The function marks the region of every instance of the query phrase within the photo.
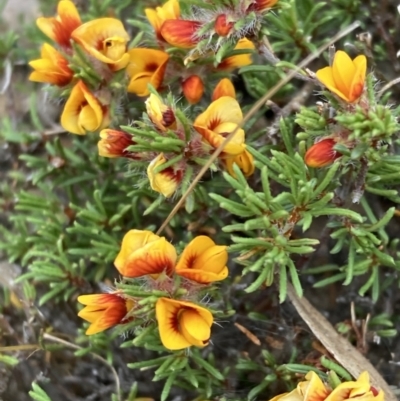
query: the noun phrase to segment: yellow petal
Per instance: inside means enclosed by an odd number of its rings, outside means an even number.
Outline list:
[[[234,86],[229,78],[225,78],[221,80],[220,80],[216,87],[215,88],[212,95],[212,101],[214,101],[224,96],[228,96],[234,98],[236,97],[236,94]]]
[[[270,401],[304,401],[302,396],[298,393],[297,389],[296,389],[289,393],[284,393],[276,396],[269,400]]]
[[[124,236],[122,242],[120,251],[116,258],[114,262],[115,267],[120,270],[126,262],[129,256],[135,251],[141,248],[147,244],[156,241],[161,238],[150,231],[144,230],[138,230],[134,229],[127,232]]]
[[[165,271],[168,275],[172,273],[177,258],[176,251],[173,245],[168,242],[165,238],[162,237],[157,240],[149,243],[143,246],[129,254],[122,264],[118,260],[118,256],[114,264],[123,276],[132,278],[146,275],[159,274]]]
[[[346,94],[342,92],[336,87],[336,83],[333,76],[333,72],[332,67],[326,67],[322,69],[321,69],[316,72],[317,79],[328,89],[344,100],[349,102],[349,100]]]
[[[188,341],[183,334],[181,330],[181,326],[179,317],[183,312],[188,310],[196,312],[209,328],[213,322],[213,317],[210,311],[193,303],[184,301],[179,301],[167,298],[159,298],[156,304],[156,316],[159,328],[161,341],[166,348],[173,350],[183,349],[195,344]],[[195,341],[199,341],[198,338],[194,337]],[[202,330],[202,334],[204,337],[204,330]],[[206,344],[202,344],[199,346],[203,346]],[[189,336],[191,340],[193,339]]]
[[[306,376],[307,381],[301,382],[298,385],[297,389],[299,393],[303,396],[303,401],[324,401],[330,392],[330,391],[323,383],[319,377],[316,373],[311,371]]]
[[[332,67],[332,72],[335,83],[336,88],[348,98],[352,81],[356,70],[352,60],[344,51],[339,50],[335,54]]]
[[[242,67],[248,65],[252,64],[252,52],[249,53],[232,56],[226,58],[222,60],[222,62],[218,65],[218,69],[223,70],[229,70]],[[255,48],[254,44],[246,38],[242,38],[244,39],[240,39],[234,49],[235,50],[254,50]]]
[[[179,330],[178,320],[177,316],[182,306],[180,302],[165,298],[159,298],[156,303],[156,316],[158,323],[161,340],[165,348],[172,350],[177,350],[186,348],[191,346],[191,344]]]
[[[354,102],[360,97],[363,92],[365,81],[367,65],[367,60],[364,55],[360,55],[353,60],[354,65],[356,69],[353,79],[351,83],[349,95],[350,102]]]
[[[150,93],[146,85],[150,83],[157,89],[161,86],[167,64],[169,57],[167,53],[158,50],[138,48],[135,48],[128,51],[130,57],[130,61],[126,70],[130,80],[128,87],[128,92],[134,93],[140,96],[146,96]]]
[[[193,345],[199,347],[203,347],[208,344],[211,333],[211,328],[199,313],[193,309],[188,309],[183,311],[179,317],[179,324],[181,328],[182,333],[187,340]]]
[[[156,158],[152,160],[147,169],[147,173],[150,183],[151,188],[166,197],[172,196],[175,192],[180,182],[181,178],[181,173],[175,173],[172,167],[163,170],[158,173],[154,172],[156,168],[163,165],[167,160],[161,152]]]
[[[158,38],[163,39],[160,33],[161,27],[165,20],[170,19],[175,19],[179,18],[180,14],[180,9],[178,0],[169,0],[161,7],[156,7],[156,9],[146,8],[145,11],[146,16],[153,27],[155,31]]]
[[[126,47],[129,37],[121,21],[113,18],[103,18],[90,21],[82,25],[75,29],[71,36],[78,43],[92,56],[106,64],[112,64],[121,63],[122,57],[127,63],[120,68],[124,68],[128,62],[128,57],[124,56],[126,53]]]
[[[194,125],[204,126],[208,128],[213,129],[222,123],[227,122],[231,123],[240,124],[243,118],[243,115],[239,104],[236,99],[232,98],[233,97],[224,96],[211,103],[209,107],[200,115],[195,119]]]

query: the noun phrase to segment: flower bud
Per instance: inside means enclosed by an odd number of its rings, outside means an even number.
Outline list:
[[[227,78],[223,78],[223,79],[219,81],[219,82],[215,88],[212,95],[212,101],[214,101],[224,96],[228,96],[234,98],[235,100],[236,96],[236,95],[234,86],[231,81]]]
[[[100,156],[111,158],[124,157],[131,157],[129,152],[125,149],[129,146],[136,143],[132,140],[132,136],[122,131],[111,129],[103,129],[100,133],[100,137],[101,139],[98,143],[98,151]]]
[[[174,46],[182,48],[191,48],[195,46],[199,40],[196,36],[196,32],[202,25],[200,22],[194,21],[175,19],[170,19],[165,21],[161,27],[161,35],[165,41]]]
[[[191,75],[191,76],[184,81],[183,80],[182,86],[182,90],[185,97],[190,104],[194,104],[198,103],[203,95],[204,91],[204,86],[203,82],[199,76],[197,75]]]
[[[156,169],[160,166],[164,164],[167,160],[161,152],[156,158],[152,160],[147,169],[147,173],[150,183],[151,188],[155,191],[160,193],[166,197],[166,198],[171,197],[178,187],[182,179],[183,171],[181,170],[175,170],[174,167],[168,167],[156,173]]]
[[[214,27],[215,31],[218,35],[223,37],[227,36],[230,32],[234,24],[233,22],[229,22],[228,23],[226,14],[220,14],[216,19]]]
[[[306,153],[304,159],[307,166],[315,168],[319,168],[327,166],[332,163],[338,158],[342,156],[341,154],[334,149],[336,142],[333,138],[328,138],[320,141],[311,146]]]
[[[166,131],[167,128],[174,129],[176,126],[175,120],[175,115],[171,107],[165,105],[159,97],[153,94],[150,94],[149,98],[145,101],[147,113],[150,119],[155,126],[161,131]]]

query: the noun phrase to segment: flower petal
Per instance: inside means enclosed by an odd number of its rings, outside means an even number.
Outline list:
[[[42,17],[38,18],[36,22],[39,29],[47,36],[62,47],[69,48],[71,47],[70,39],[72,33],[81,23],[79,14],[73,2],[68,0],[59,1],[57,10],[58,14],[57,18],[52,17],[48,18]]]
[[[185,338],[193,345],[199,347],[203,347],[208,344],[211,333],[211,327],[208,323],[196,310],[192,309],[186,309],[188,310],[183,310],[179,317],[179,324],[181,328],[181,331]]]
[[[146,96],[150,93],[146,85],[150,83],[157,89],[161,86],[168,60],[169,60],[169,55],[163,51],[151,49],[135,48],[128,51],[130,57],[130,61],[126,70],[130,80],[128,87],[128,92],[134,93],[140,96]]]
[[[350,58],[346,52],[338,50],[335,54],[332,66],[332,72],[336,87],[341,93],[345,94],[348,99],[349,96],[349,92],[352,80],[354,76],[356,69],[351,58]]]
[[[156,316],[158,323],[161,340],[165,348],[172,350],[177,350],[186,348],[192,345],[179,330],[179,327],[177,317],[179,311],[182,307],[181,303],[167,298],[159,298],[156,303]]]
[[[316,373],[311,370],[305,377],[307,381],[301,382],[298,385],[297,389],[299,393],[303,395],[303,401],[324,401],[331,391],[324,385],[322,381]]]
[[[167,298],[158,298],[156,305],[156,317],[158,322],[161,340],[164,346],[171,350],[176,350],[186,348],[194,345],[202,347],[205,346],[204,341],[208,341],[207,334],[207,330],[204,326],[204,322],[210,328],[213,322],[213,317],[210,311],[204,308],[190,302],[174,300]],[[183,313],[188,311],[194,311],[202,320],[202,327],[201,332],[197,335],[192,334],[195,329],[193,326],[193,320],[190,313],[187,319],[180,320]],[[185,333],[188,335],[187,339],[182,331],[182,324],[185,324]]]
[[[174,246],[167,241],[164,237],[160,237],[156,240],[148,243],[128,254],[126,258],[121,258],[119,254],[114,263],[119,272],[124,276],[133,278],[153,274],[158,274],[164,272],[169,275],[171,274],[174,268],[177,256]]]
[[[108,64],[114,64],[119,63],[119,68],[124,68],[129,61],[129,58],[125,56],[126,52],[126,47],[129,37],[121,21],[113,18],[103,18],[90,21],[82,25],[75,29],[71,36],[78,43],[91,55],[102,62]],[[124,60],[125,64],[124,66],[121,60]]]
[[[218,66],[218,70],[230,70],[252,64],[252,52],[248,52],[250,53],[241,54],[228,57],[222,60],[222,61]],[[255,48],[254,44],[247,38],[242,38],[244,39],[240,39],[234,49],[235,50],[254,50]]]
[[[347,101],[349,100],[346,94],[342,92],[336,87],[336,83],[333,76],[333,72],[332,67],[326,67],[322,69],[321,69],[316,72],[316,76],[319,81],[329,90],[344,100]]]
[[[228,96],[234,98],[236,98],[236,94],[234,86],[229,78],[225,78],[221,80],[220,80],[216,87],[215,88],[212,95],[212,101],[214,101],[224,96]]]
[[[367,60],[364,55],[360,55],[353,60],[354,65],[356,69],[353,79],[350,86],[349,97],[350,102],[354,102],[360,97],[363,92],[366,74],[367,64]]]

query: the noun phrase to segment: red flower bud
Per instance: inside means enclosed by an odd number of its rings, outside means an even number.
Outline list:
[[[214,27],[216,33],[220,36],[227,36],[231,30],[234,24],[233,22],[227,22],[227,18],[225,14],[220,14],[216,19]]]
[[[336,143],[335,139],[329,138],[320,141],[311,146],[306,153],[304,159],[307,166],[315,168],[319,168],[327,166],[332,163],[338,158],[342,156],[340,153],[333,149]]]
[[[201,79],[198,75],[191,75],[191,76],[184,81],[183,80],[182,86],[182,90],[185,97],[188,101],[190,104],[194,104],[198,103],[203,95],[204,91],[204,85]]]

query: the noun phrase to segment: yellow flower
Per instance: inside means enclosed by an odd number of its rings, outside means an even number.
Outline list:
[[[224,164],[226,169],[231,176],[236,177],[236,175],[233,169],[233,164],[236,163],[243,173],[245,177],[251,176],[254,172],[255,168],[253,156],[246,150],[238,155],[231,157],[227,157],[222,160]]]
[[[126,70],[130,80],[128,87],[128,92],[134,93],[140,96],[145,96],[149,95],[149,91],[147,85],[150,84],[157,90],[161,85],[164,77],[165,71],[169,57],[167,53],[159,50],[140,48],[135,48],[130,50],[129,51],[130,61]]]
[[[161,29],[161,35],[164,40],[171,45],[180,48],[192,48],[198,43],[200,39],[196,35],[197,31],[202,27],[202,23],[195,21],[176,19],[168,19],[162,24]]]
[[[164,5],[160,7],[156,7],[155,9],[149,8],[145,8],[145,13],[147,18],[154,29],[158,39],[163,39],[161,35],[161,27],[164,22],[169,19],[178,19],[180,16],[180,8],[178,0],[168,0]]]
[[[212,95],[212,101],[214,101],[224,96],[228,96],[234,98],[236,98],[236,94],[234,86],[231,81],[231,80],[227,78],[223,78],[223,79],[219,81],[219,82],[215,88]]]
[[[78,300],[81,304],[86,305],[78,314],[81,318],[91,323],[86,332],[87,336],[98,333],[118,324],[124,323],[128,321],[127,315],[134,306],[134,302],[130,299],[126,299],[116,293],[106,293],[102,294],[83,295],[78,297]]]
[[[368,372],[362,372],[356,381],[343,382],[334,389],[324,401],[345,401],[349,400],[360,401],[384,401],[384,394],[382,390],[378,391],[378,390],[371,386]]]
[[[79,81],[73,88],[64,108],[61,118],[61,125],[65,130],[75,134],[85,135],[87,131],[92,132],[102,129],[109,124],[109,116],[107,107],[103,106],[99,101],[87,88],[83,81]]]
[[[79,14],[73,2],[68,0],[60,0],[57,9],[58,16],[48,18],[42,17],[38,18],[36,22],[40,30],[48,37],[61,46],[67,49],[71,47],[70,38],[71,40],[71,34],[77,27],[81,25],[81,22]]]
[[[317,71],[316,75],[319,81],[327,87],[332,92],[348,103],[353,103],[357,101],[363,93],[365,81],[367,65],[367,61],[365,55],[359,55],[353,60],[343,51],[337,51],[335,54],[332,67],[326,67]]]
[[[194,123],[194,127],[213,148],[217,148],[224,140],[227,135],[236,130],[236,132],[230,142],[225,147],[223,152],[230,155],[237,155],[241,153],[245,150],[245,146],[244,142],[245,136],[243,129],[237,129],[238,125],[242,122],[243,116],[238,102],[231,97],[223,96],[215,101],[200,115],[196,119]]]
[[[224,280],[228,275],[228,269],[226,265],[228,259],[227,248],[226,246],[217,246],[208,236],[198,236],[189,243],[184,250],[176,266],[176,273],[193,281],[203,284],[208,284],[212,282]]]
[[[167,198],[173,195],[177,188],[182,178],[182,170],[175,170],[173,166],[165,168],[165,169],[155,174],[155,169],[164,164],[167,160],[161,152],[156,158],[152,160],[147,169],[147,173],[150,183],[151,188],[155,191],[160,193]]]
[[[299,383],[296,389],[289,393],[284,393],[273,398],[269,401],[353,401],[384,401],[384,395],[383,390],[379,391],[370,385],[368,372],[361,373],[357,381],[352,381],[344,382],[339,385],[333,390],[323,383],[319,377],[315,372],[310,371],[305,377],[305,381]]]
[[[185,79],[182,83],[182,90],[185,97],[190,104],[195,104],[199,102],[202,97],[204,93],[204,85],[202,79],[197,75],[192,75]]]
[[[342,156],[340,153],[333,149],[337,142],[332,138],[328,138],[320,141],[316,143],[308,149],[304,157],[305,162],[307,166],[315,168],[319,168],[327,166],[334,162],[338,158]]]
[[[29,75],[29,80],[33,81],[53,84],[61,87],[66,85],[73,79],[73,71],[68,66],[68,61],[53,47],[46,43],[41,47],[41,58],[30,62],[29,65],[35,70]]]
[[[121,21],[113,18],[103,18],[90,21],[80,26],[72,32],[72,38],[85,49],[85,51],[98,60],[109,65],[112,70],[116,71],[126,67],[129,61],[129,56],[127,52],[127,44],[129,37]]]
[[[244,53],[246,54],[241,54],[228,57],[222,60],[222,62],[218,65],[218,69],[224,70],[228,70],[228,71],[233,69],[238,68],[252,64],[252,58],[251,53]],[[234,49],[235,50],[244,50],[246,49],[251,50],[255,49],[254,43],[246,38],[242,38],[244,39],[240,39]]]
[[[158,323],[161,340],[165,348],[172,350],[177,350],[186,348],[192,346],[203,347],[208,344],[211,333],[211,326],[213,322],[213,317],[210,311],[204,308],[189,302],[175,300],[167,298],[158,298],[156,305],[156,316]]]
[[[166,131],[168,128],[173,129],[176,127],[176,122],[175,115],[171,107],[165,105],[159,97],[153,94],[150,94],[149,98],[145,101],[147,113],[150,119],[157,128],[161,131]]]
[[[132,140],[132,136],[125,132],[117,130],[111,129],[103,129],[100,133],[100,137],[101,139],[98,143],[98,151],[100,156],[111,158],[124,157],[128,157],[135,158],[132,154],[126,150],[126,148],[136,143]]]
[[[120,251],[115,260],[114,264],[117,269],[123,276],[132,278],[147,275],[159,274],[165,271],[169,276],[174,268],[177,257],[176,251],[173,245],[168,242],[164,237],[160,237],[149,231],[135,230],[131,230],[124,235]]]

